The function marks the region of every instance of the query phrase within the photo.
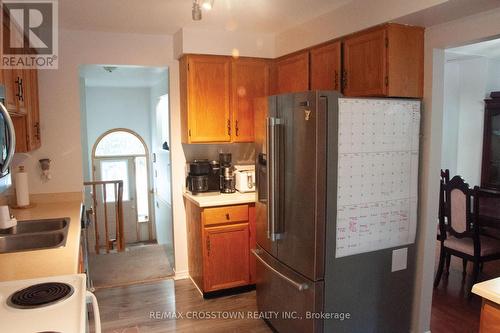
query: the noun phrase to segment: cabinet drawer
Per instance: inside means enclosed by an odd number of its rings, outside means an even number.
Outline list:
[[[210,225],[230,223],[248,221],[248,205],[238,205],[236,206],[225,206],[221,207],[207,208],[203,210],[203,223],[205,226]]]

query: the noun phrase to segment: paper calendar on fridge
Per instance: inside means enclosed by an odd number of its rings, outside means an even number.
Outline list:
[[[410,244],[415,241],[417,218],[418,176],[420,114],[420,101],[384,99],[355,99],[341,98],[339,104],[337,207],[336,242],[336,258]]]

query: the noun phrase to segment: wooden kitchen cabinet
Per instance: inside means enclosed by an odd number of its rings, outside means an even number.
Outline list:
[[[16,97],[17,91],[17,85],[15,82],[15,75],[14,70],[10,69],[1,69],[2,75],[2,82],[5,88],[5,97],[4,104],[7,109],[10,113],[16,113],[17,103],[16,104],[17,95]]]
[[[231,142],[230,96],[230,80],[231,58],[222,56],[188,55],[180,59],[180,81],[181,107],[182,141],[186,143]]]
[[[264,59],[248,58],[239,58],[232,61],[231,73],[232,77],[231,83],[232,127],[234,130],[232,137],[232,142],[254,142],[254,108],[253,103],[255,98],[267,96],[269,91],[269,61]]]
[[[267,59],[243,58],[234,59],[230,57],[222,56],[187,55],[180,59],[180,74],[182,139],[183,143],[241,142],[254,142],[253,98],[267,96],[269,88],[269,67]]]
[[[204,294],[215,291],[231,288],[248,286],[255,283],[255,260],[249,250],[255,247],[255,204],[249,204],[215,207],[201,208],[189,200],[186,200],[187,227],[188,239],[188,259],[189,273],[193,281]]]
[[[249,227],[247,222],[242,224],[232,224],[216,227],[204,228],[203,233],[205,244],[203,248],[204,266],[204,282],[203,291],[208,292],[247,285],[250,283],[249,260],[250,253],[249,246]]]
[[[41,144],[40,119],[39,110],[38,78],[38,73],[36,69],[27,69],[23,71],[23,88],[25,92],[24,99],[24,105],[27,111],[25,115],[21,116],[14,114],[12,118],[16,134],[16,152],[28,152],[40,148]]]
[[[305,51],[280,58],[274,62],[272,70],[272,88],[271,94],[279,94],[305,91],[309,90],[309,51]]]
[[[311,81],[311,90],[335,90],[340,91],[341,69],[341,42],[339,41],[313,48],[310,52],[311,65],[311,73],[310,77]]]
[[[376,96],[422,98],[423,94],[424,28],[389,23],[378,27],[357,33],[344,39],[343,50],[343,93],[347,96]]]

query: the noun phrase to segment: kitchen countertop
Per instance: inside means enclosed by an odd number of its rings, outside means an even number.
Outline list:
[[[482,297],[483,298],[500,305],[500,277],[493,279],[475,284],[472,289],[472,292]]]
[[[18,221],[38,219],[65,218],[69,218],[70,220],[67,238],[65,246],[53,249],[49,249],[8,253],[0,254],[0,281],[26,279],[49,276],[73,274],[78,273],[80,236],[81,232],[81,214],[82,204],[81,200],[55,202],[48,203],[37,203],[33,208],[25,209],[11,209],[11,212]]]
[[[211,194],[194,195],[185,191],[184,197],[192,202],[198,206],[202,208],[207,207],[212,207],[221,206],[242,204],[255,202],[255,192],[243,193],[237,192],[229,194],[215,193]]]

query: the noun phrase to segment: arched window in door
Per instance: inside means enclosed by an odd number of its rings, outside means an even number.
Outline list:
[[[142,138],[136,133],[127,129],[114,129],[103,134],[97,139],[93,149],[93,158],[94,180],[123,180],[124,184],[123,191],[123,200],[135,202],[131,207],[136,207],[138,222],[149,222],[149,198],[148,155],[147,146]],[[109,184],[107,190],[108,195],[106,199],[107,202],[114,202],[114,196],[113,185]]]

